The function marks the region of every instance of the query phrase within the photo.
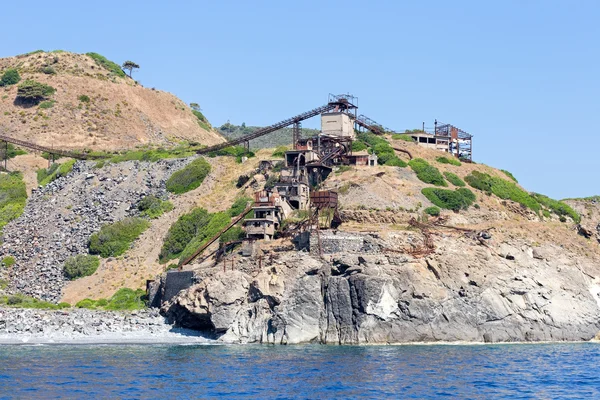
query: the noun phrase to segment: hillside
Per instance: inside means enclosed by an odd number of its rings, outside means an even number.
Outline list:
[[[292,142],[292,128],[285,128],[265,136],[250,141],[250,148],[253,149],[274,148],[280,146],[289,146]],[[227,123],[219,127],[217,130],[220,134],[229,140],[237,139],[242,136],[247,135],[262,127],[240,125],[240,126]],[[301,136],[304,138],[316,136],[320,131],[316,129],[301,128]]]
[[[62,176],[31,193],[22,215],[5,226],[0,256],[5,266],[0,269],[0,281],[9,293],[20,293],[54,302],[80,303],[92,307],[103,304],[121,288],[144,289],[147,280],[155,279],[151,299],[173,323],[207,332],[228,342],[323,343],[389,343],[413,341],[489,341],[590,340],[600,329],[600,238],[593,230],[600,225],[600,207],[595,199],[560,202],[524,190],[509,173],[478,163],[461,163],[446,154],[389,136],[384,139],[363,133],[355,144],[357,153],[369,147],[386,165],[336,167],[319,188],[338,191],[340,227],[301,232],[303,215],[300,211],[284,224],[288,230],[272,241],[259,241],[255,255],[243,256],[238,247],[219,260],[212,258],[184,267],[194,274],[194,285],[161,303],[167,271],[221,229],[276,172],[256,170],[261,160],[274,160],[273,149],[263,149],[241,164],[232,156],[99,163],[81,160]],[[96,264],[88,274],[73,280],[66,279],[67,265],[78,257],[91,257]],[[14,166],[33,162],[32,155],[19,155],[14,158]],[[156,214],[147,214],[141,204],[153,197]],[[240,188],[238,184],[242,175],[251,179]],[[184,182],[199,173],[194,186]],[[218,249],[218,241],[207,249],[207,254]],[[226,240],[239,238],[239,230]],[[92,244],[107,239],[105,246]]]
[[[45,146],[68,149],[119,150],[148,145],[169,146],[184,141],[210,145],[223,141],[222,137],[211,128],[207,121],[200,121],[188,106],[172,94],[160,90],[145,88],[129,77],[115,64],[98,55],[77,54],[61,51],[35,52],[24,55],[0,59],[0,77],[11,69],[16,69],[21,77],[18,83],[0,87],[0,129],[4,134]],[[33,80],[51,86],[55,92],[38,101],[26,104],[17,99],[18,86],[28,80]]]

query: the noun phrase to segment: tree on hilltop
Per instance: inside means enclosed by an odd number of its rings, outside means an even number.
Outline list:
[[[129,74],[128,74],[130,78],[132,77],[132,73],[133,69],[139,69],[140,67],[140,66],[132,61],[128,61],[130,60],[126,61],[125,61],[122,66],[122,69],[130,71],[129,72]]]
[[[190,108],[195,111],[201,112],[201,108],[199,104],[197,103],[190,103]]]

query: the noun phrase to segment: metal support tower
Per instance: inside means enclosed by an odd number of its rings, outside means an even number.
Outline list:
[[[300,121],[296,121],[293,125],[292,131],[293,135],[293,150],[297,149],[298,145],[298,142],[301,138],[301,123]]]

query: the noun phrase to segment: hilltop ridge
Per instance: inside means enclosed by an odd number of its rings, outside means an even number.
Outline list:
[[[3,134],[45,146],[66,149],[117,150],[130,149],[141,146],[171,146],[183,141],[209,145],[225,141],[210,125],[201,113],[196,112],[175,96],[165,91],[147,88],[127,76],[118,65],[95,53],[77,54],[59,50],[50,52],[38,51],[22,55],[0,59],[0,77],[8,70],[15,69],[21,77],[18,83],[0,87],[0,128]],[[23,104],[17,101],[18,86],[30,79],[54,88],[55,92],[36,104]]]

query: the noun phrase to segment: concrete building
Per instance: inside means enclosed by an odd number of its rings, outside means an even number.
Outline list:
[[[333,112],[331,113],[325,113],[321,115],[321,134],[327,136],[342,138],[355,139],[354,120],[347,113],[337,112]]]

